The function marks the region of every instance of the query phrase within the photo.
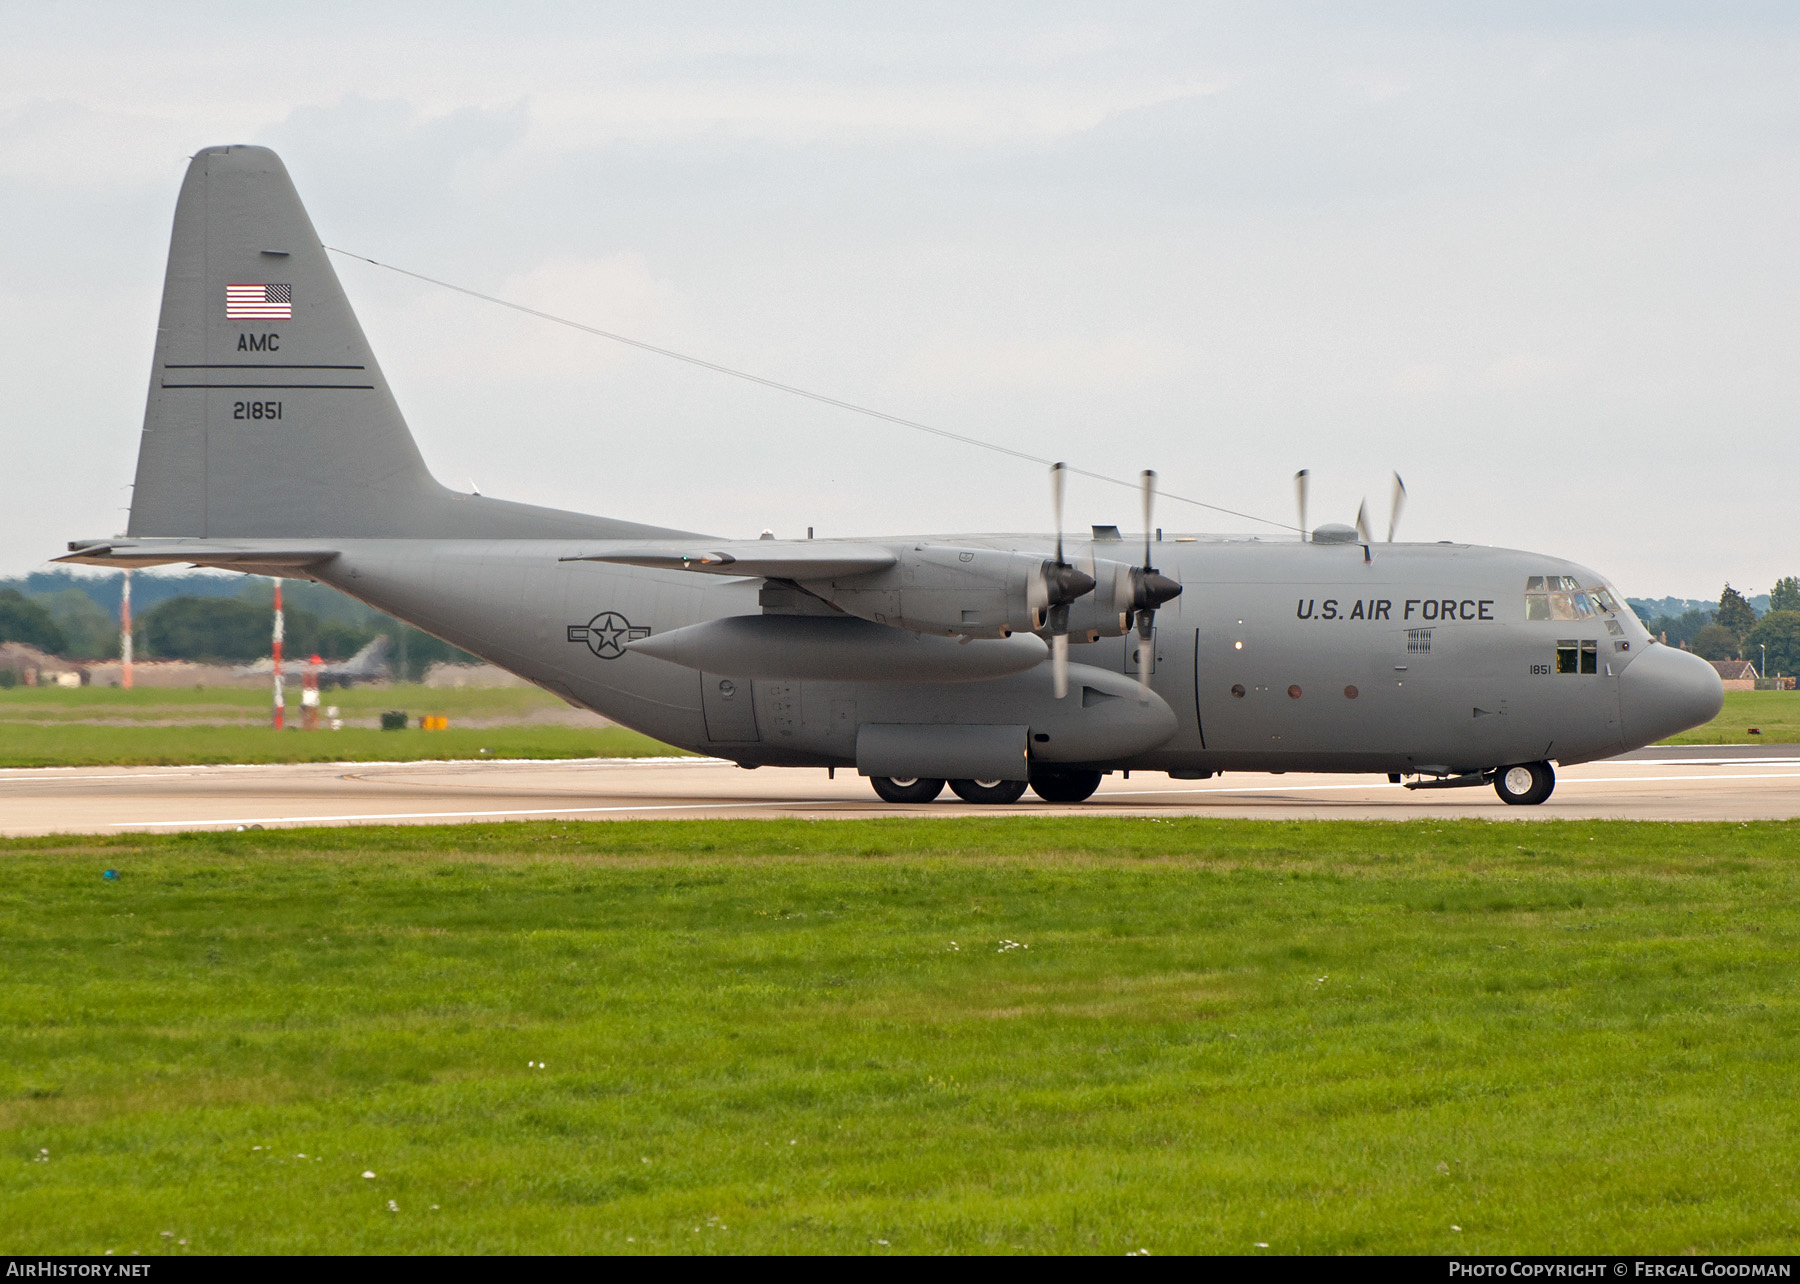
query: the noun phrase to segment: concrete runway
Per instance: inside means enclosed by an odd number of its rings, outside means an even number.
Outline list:
[[[562,818],[577,819],[1047,815],[1208,816],[1276,819],[1389,819],[1475,816],[1488,819],[1621,818],[1664,820],[1740,820],[1800,818],[1800,745],[1657,748],[1560,772],[1555,794],[1539,808],[1508,807],[1488,788],[1409,791],[1379,777],[1237,773],[1204,781],[1173,781],[1158,773],[1108,777],[1092,800],[1077,807],[1052,807],[1029,794],[1013,807],[970,806],[947,791],[936,803],[913,808],[884,805],[854,772],[828,782],[824,770],[745,769],[705,759],[501,761],[150,768],[0,769],[0,834],[17,835],[373,823],[444,823]]]

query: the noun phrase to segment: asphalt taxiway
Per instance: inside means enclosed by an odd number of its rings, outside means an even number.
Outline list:
[[[136,768],[0,769],[0,834],[21,835],[289,826],[567,819],[1055,815],[1204,816],[1282,819],[1386,819],[1476,817],[1492,819],[1619,818],[1677,821],[1800,818],[1800,745],[1653,748],[1603,762],[1562,769],[1553,798],[1536,808],[1507,807],[1490,788],[1411,791],[1379,777],[1238,773],[1202,781],[1175,781],[1159,773],[1108,777],[1091,801],[1074,807],[1046,805],[1029,793],[1014,806],[967,805],[947,790],[937,802],[916,808],[886,805],[851,771],[765,769],[748,771],[711,759],[487,761]]]

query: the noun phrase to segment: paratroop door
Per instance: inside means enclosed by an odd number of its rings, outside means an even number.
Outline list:
[[[717,743],[740,743],[757,741],[759,737],[750,681],[727,678],[713,674],[701,673],[703,714],[709,741]]]

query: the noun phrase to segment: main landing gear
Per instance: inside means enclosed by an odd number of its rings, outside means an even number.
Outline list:
[[[1031,768],[1030,783],[1034,792],[1045,802],[1071,804],[1085,801],[1097,790],[1102,778],[1101,771],[1045,765]]]
[[[931,802],[940,794],[946,782],[942,779],[920,778],[896,778],[873,776],[869,778],[875,791],[882,800],[894,804],[919,804]]]
[[[893,804],[925,804],[937,798],[947,783],[955,794],[965,802],[992,805],[1007,805],[1017,802],[1025,792],[1027,782],[1012,780],[949,780],[926,778],[896,778],[873,776],[869,781],[880,799]],[[1045,802],[1063,804],[1082,803],[1095,792],[1102,780],[1101,771],[1057,766],[1033,766],[1030,773],[1029,787]]]
[[[1499,797],[1507,804],[1528,806],[1542,804],[1551,794],[1555,785],[1555,775],[1550,763],[1540,761],[1497,769],[1493,776],[1494,787]]]
[[[1004,805],[1014,803],[1023,795],[1026,786],[1024,781],[1000,780],[979,781],[975,780],[951,780],[950,787],[957,796],[970,803]]]

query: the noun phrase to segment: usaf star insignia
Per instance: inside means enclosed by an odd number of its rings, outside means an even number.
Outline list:
[[[597,615],[585,625],[571,625],[566,628],[568,641],[585,643],[596,657],[604,659],[617,658],[624,654],[625,643],[648,637],[652,629],[631,625],[624,615],[607,610]]]

